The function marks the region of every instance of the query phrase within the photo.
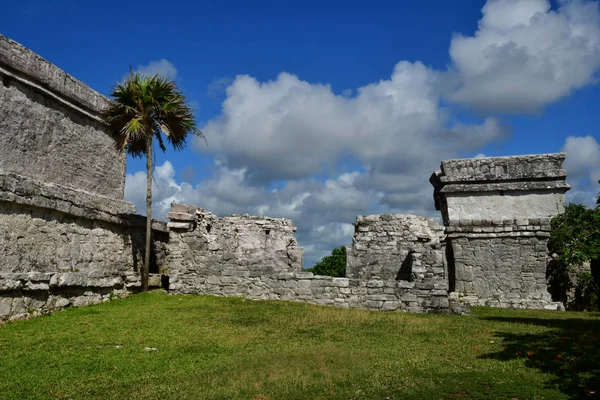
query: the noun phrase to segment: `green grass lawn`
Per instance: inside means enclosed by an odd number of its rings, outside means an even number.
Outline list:
[[[544,399],[597,398],[600,380],[600,314],[506,310],[479,308],[471,316],[405,314],[340,309],[285,302],[262,302],[233,298],[182,296],[148,293],[91,307],[72,309],[57,314],[0,326],[0,399],[134,399],[441,399]],[[156,352],[144,351],[145,347],[157,348]]]

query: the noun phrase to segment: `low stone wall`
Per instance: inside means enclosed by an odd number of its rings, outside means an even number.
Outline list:
[[[24,319],[30,317],[58,311],[71,306],[84,306],[103,302],[115,297],[123,297],[140,287],[139,275],[132,271],[123,271],[119,274],[111,273],[105,274],[99,271],[69,273],[53,272],[45,273],[37,272],[15,273],[0,273],[0,321]]]
[[[138,272],[143,262],[145,239],[145,218],[130,213],[134,208],[128,203],[66,188],[13,174],[0,173],[0,321],[29,314],[48,312],[71,305],[81,305],[106,299],[110,295],[122,295],[125,291],[136,290],[140,285]],[[168,232],[165,223],[153,223],[154,248],[151,272],[158,272],[158,267],[165,263]]]
[[[295,301],[321,305],[327,305],[345,308],[358,308],[374,310],[443,313],[454,312],[459,313],[466,312],[460,302],[449,303],[446,282],[413,282],[390,280],[366,280],[314,275],[310,273],[281,272],[277,274],[249,277],[211,275],[202,277],[180,277],[185,283],[175,292],[190,294],[207,294],[223,296],[242,296],[252,299],[265,299]]]

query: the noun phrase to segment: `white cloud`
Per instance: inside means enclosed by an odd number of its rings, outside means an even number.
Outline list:
[[[173,64],[164,58],[159,60],[150,62],[146,65],[139,65],[136,71],[141,74],[149,76],[160,75],[163,77],[171,79],[175,79],[177,75],[177,70]]]
[[[227,98],[223,103],[221,115],[207,124],[203,130],[211,142],[208,148],[196,142],[195,148],[216,156],[226,165],[232,168],[246,168],[248,177],[253,181],[262,183],[274,180],[297,179],[315,174],[333,166],[346,155],[351,154],[364,168],[378,172],[410,174],[414,171],[428,171],[437,166],[441,157],[453,155],[507,136],[507,129],[491,118],[480,125],[463,125],[449,120],[448,114],[440,105],[440,92],[438,86],[438,74],[420,63],[399,62],[396,66],[390,78],[359,88],[355,97],[335,96],[330,86],[303,81],[294,75],[282,73],[274,81],[260,82],[246,75],[238,76],[227,89]],[[427,172],[422,177],[427,182]]]
[[[218,101],[222,100],[225,95],[225,90],[233,81],[233,79],[229,77],[222,77],[212,80],[207,87],[207,95],[213,99]]]
[[[600,146],[595,138],[591,136],[579,137],[569,136],[561,149],[568,155],[565,161],[565,167],[567,171],[568,181],[572,188],[567,194],[567,201],[585,204],[589,206],[593,206],[600,187],[597,182],[600,178]]]
[[[561,0],[557,10],[552,10],[550,0],[489,0],[482,9],[483,15],[474,36],[455,35],[450,45],[450,56],[460,84],[457,91],[449,95],[450,100],[461,103],[483,112],[529,113],[537,111],[546,105],[568,95],[573,91],[596,81],[595,75],[600,67],[600,15],[598,1]]]

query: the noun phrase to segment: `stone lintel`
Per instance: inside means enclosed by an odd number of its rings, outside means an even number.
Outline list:
[[[173,229],[182,229],[189,230],[193,228],[193,224],[190,222],[168,222],[167,225],[168,228]]]
[[[166,213],[166,217],[171,220],[178,221],[195,221],[196,219],[196,215],[183,212],[177,212],[174,211]]]
[[[550,237],[550,232],[546,231],[523,231],[501,232],[478,232],[460,231],[454,230],[450,232],[447,232],[447,236],[448,240],[464,237],[472,239],[479,239],[502,238],[534,238],[546,239]]]

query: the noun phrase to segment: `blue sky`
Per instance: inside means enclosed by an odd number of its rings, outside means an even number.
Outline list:
[[[157,154],[154,213],[161,217],[172,200],[195,204],[219,214],[246,213],[291,218],[298,227],[297,237],[305,249],[305,267],[337,246],[350,243],[355,215],[379,212],[402,212],[436,216],[427,178],[443,158],[505,155],[568,151],[569,200],[593,204],[600,176],[600,125],[598,73],[600,68],[600,14],[598,1],[501,0],[452,2],[445,0],[410,2],[349,1],[257,2],[174,2],[172,6],[156,1],[27,1],[3,4],[0,32],[38,53],[103,94],[132,67],[146,73],[162,73],[175,79],[196,109],[198,121],[209,142],[193,141],[184,152]],[[128,160],[126,197],[143,211],[145,184],[144,164],[138,160]]]

